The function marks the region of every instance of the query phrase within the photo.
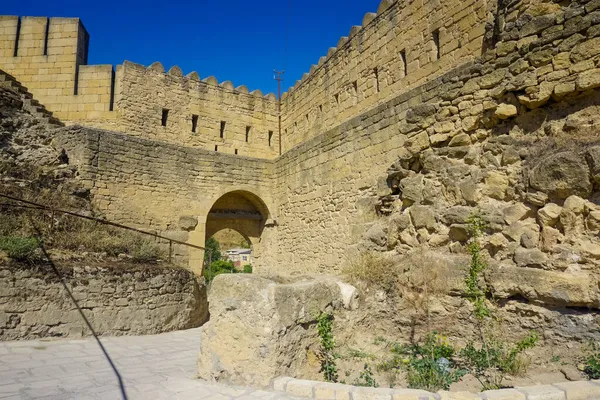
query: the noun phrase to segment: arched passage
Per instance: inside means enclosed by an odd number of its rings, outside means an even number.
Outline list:
[[[206,215],[204,224],[199,224],[193,235],[196,239],[194,244],[199,244],[203,246],[206,241],[216,233],[224,229],[231,229],[237,231],[250,243],[255,261],[260,258],[261,242],[261,236],[267,222],[270,218],[270,212],[264,201],[258,195],[246,190],[233,190],[223,194],[215,200]],[[190,257],[191,268],[198,273],[202,271],[203,252],[198,252],[194,258]]]

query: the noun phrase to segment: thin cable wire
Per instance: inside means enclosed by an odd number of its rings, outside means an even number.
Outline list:
[[[41,232],[29,214],[29,219],[36,232],[38,239],[40,248],[44,256],[55,273],[61,282],[62,285],[76,307],[79,313],[85,322],[115,374],[117,378],[123,400],[127,400],[128,398],[126,394],[125,387],[121,376],[111,358],[99,338],[88,319],[83,312],[68,286],[62,275],[52,260],[43,243],[43,238]]]

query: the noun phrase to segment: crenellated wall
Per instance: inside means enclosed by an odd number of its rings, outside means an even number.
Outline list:
[[[208,150],[264,158],[273,158],[279,154],[278,135],[277,103],[273,94],[264,96],[257,90],[250,93],[245,86],[234,88],[230,81],[219,84],[214,77],[209,77],[201,80],[195,71],[183,77],[181,69],[174,66],[167,73],[159,62],[147,67],[126,61],[116,69],[115,108],[118,117],[111,119],[94,119],[85,121],[85,125],[114,130],[150,139],[166,141],[180,145],[202,148]],[[168,110],[164,127],[163,124],[163,110]],[[221,122],[226,123],[221,133]]]
[[[483,48],[485,28],[491,6],[486,0],[463,1],[458,0],[440,1],[383,0],[376,13],[365,13],[362,25],[352,27],[347,37],[342,37],[336,47],[332,47],[283,97],[282,109],[283,143],[284,151],[318,134],[334,127],[393,97],[432,79],[464,62],[481,55]]]
[[[87,65],[89,35],[78,18],[60,18],[0,16],[0,69],[14,76],[54,115],[68,124],[77,124],[114,130],[155,140],[220,152],[263,158],[274,158],[279,154],[278,105],[274,94],[263,95],[259,90],[251,92],[244,86],[235,87],[228,81],[220,83],[212,76],[201,80],[197,73],[193,72],[184,77],[181,68],[174,66],[166,74],[163,66],[158,62],[146,67],[126,61],[114,69],[112,65]]]
[[[513,187],[525,169],[513,165],[509,175],[501,175],[502,162],[491,138],[497,135],[509,136],[507,141],[533,133],[541,138],[555,130],[552,120],[559,120],[560,130],[570,132],[559,109],[575,111],[572,103],[587,107],[591,122],[596,110],[585,101],[600,88],[600,2],[592,0],[564,5],[541,0],[524,0],[501,4],[501,9],[478,0],[467,2],[391,2],[384,0],[377,15],[368,14],[362,29],[355,28],[352,37],[291,91],[284,101],[284,128],[298,114],[305,119],[305,110],[336,93],[364,71],[356,81],[359,95],[375,88],[367,73],[379,65],[380,92],[361,98],[340,113],[323,107],[324,122],[305,128],[297,143],[284,141],[284,153],[273,161],[244,157],[243,148],[254,157],[274,158],[278,151],[260,152],[266,129],[276,132],[275,99],[235,89],[228,83],[217,84],[212,78],[201,81],[193,73],[184,78],[176,66],[166,73],[160,64],[145,67],[127,62],[116,69],[114,105],[119,118],[111,121],[98,119],[85,124],[125,131],[128,135],[99,134],[89,141],[96,168],[89,177],[96,205],[114,219],[169,230],[182,212],[205,216],[221,191],[252,187],[269,206],[275,222],[260,245],[265,250],[262,264],[324,272],[341,268],[349,251],[376,221],[375,206],[389,167],[404,155],[430,150],[447,160],[458,161],[457,174],[421,193],[422,199],[443,198],[456,205],[477,203],[489,190],[500,208],[517,199]],[[405,49],[408,74],[395,82],[391,77],[404,62],[396,56]],[[436,46],[426,47],[432,32],[439,30],[440,59],[436,59]],[[474,162],[481,166],[468,179],[459,174]],[[191,133],[191,115],[198,115],[198,133]],[[214,153],[214,144],[226,152],[239,148],[239,155]],[[160,124],[163,108],[169,110],[166,128]],[[252,126],[250,143],[245,144],[245,126]],[[219,139],[220,122],[225,120],[224,139]],[[502,196],[487,187],[500,184]],[[422,161],[412,160],[410,168],[417,170]],[[340,94],[340,104],[350,104],[348,99]],[[469,153],[479,151],[475,162]],[[255,132],[259,143],[252,141]]]
[[[78,18],[57,18],[35,17],[0,16],[0,68],[14,76],[33,93],[35,97],[59,118],[63,120],[83,120],[107,115],[111,109],[111,102],[113,79],[113,70],[111,65],[87,66],[87,58],[89,35]]]
[[[571,3],[565,6],[541,1],[514,1],[495,14],[501,26],[494,48],[487,49],[481,57],[460,65],[297,145],[276,160],[275,171],[278,206],[278,265],[292,265],[304,271],[329,273],[343,268],[364,236],[377,250],[404,253],[411,247],[421,244],[444,249],[455,249],[460,239],[442,228],[443,212],[431,205],[441,203],[444,207],[465,206],[503,210],[522,208],[532,215],[547,203],[563,204],[566,198],[552,199],[551,194],[539,193],[539,186],[548,191],[563,189],[598,204],[598,192],[591,190],[589,167],[584,163],[592,155],[569,155],[574,161],[556,158],[557,169],[572,162],[584,172],[571,179],[568,171],[544,168],[532,188],[528,179],[529,169],[540,161],[540,154],[548,154],[547,167],[554,161],[552,141],[571,143],[590,149],[597,139],[600,72],[600,2]],[[393,210],[402,221],[414,227],[403,233],[394,226],[371,230],[374,220],[384,225],[389,221],[375,214],[378,207]],[[498,236],[514,251],[520,246],[519,239],[508,230]],[[389,167],[402,164],[403,183],[387,180]],[[427,173],[441,165],[448,170],[443,178],[427,180]],[[590,247],[600,255],[600,245],[595,239]],[[559,258],[558,246],[545,252]],[[570,185],[583,185],[586,190],[569,189]],[[582,263],[591,263],[589,258],[578,256]],[[378,197],[384,194],[383,203],[377,206]],[[539,240],[537,226],[533,243]],[[548,182],[557,189],[547,189]],[[598,206],[588,206],[596,213]]]

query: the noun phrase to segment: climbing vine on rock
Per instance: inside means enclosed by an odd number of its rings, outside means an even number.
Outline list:
[[[333,318],[332,314],[322,313],[317,317],[317,329],[321,342],[321,352],[320,354],[321,370],[326,381],[331,382],[338,382],[338,372],[336,362],[336,356],[334,352],[335,342],[333,335]]]
[[[473,314],[477,321],[480,344],[470,342],[460,353],[462,367],[473,375],[481,384],[484,390],[500,389],[506,375],[511,372],[515,372],[523,363],[519,363],[519,359],[526,350],[537,345],[538,337],[535,331],[530,332],[528,336],[514,344],[507,343],[500,340],[497,333],[502,331],[501,320],[494,315],[489,305],[488,298],[491,294],[481,275],[488,266],[481,253],[480,239],[485,227],[485,221],[478,215],[473,215],[469,220],[469,230],[471,237],[468,249],[471,256],[471,260],[465,281],[467,297],[473,306]]]

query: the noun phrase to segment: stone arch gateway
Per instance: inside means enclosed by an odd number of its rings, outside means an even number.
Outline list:
[[[231,229],[236,231],[246,238],[252,247],[254,260],[260,260],[262,236],[265,226],[270,222],[271,214],[268,207],[261,197],[250,190],[238,189],[219,194],[213,202],[205,216],[201,216],[196,230],[190,234],[190,243],[204,247],[205,242],[216,233],[224,229]],[[201,273],[204,251],[195,251],[190,256],[190,267],[198,273]]]

